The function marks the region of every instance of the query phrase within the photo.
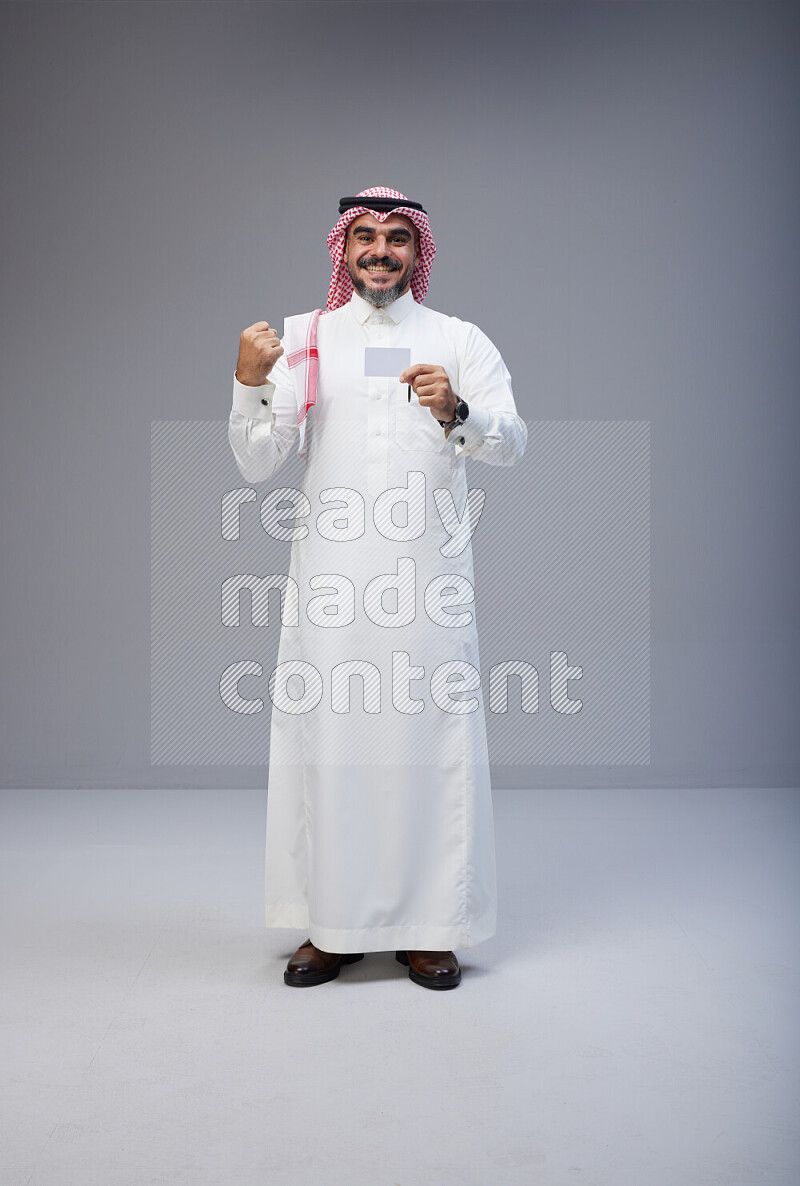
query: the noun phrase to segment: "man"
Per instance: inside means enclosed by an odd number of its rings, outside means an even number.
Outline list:
[[[276,473],[296,442],[306,460],[302,496],[296,503],[289,581],[302,601],[296,622],[283,618],[277,668],[270,678],[271,724],[265,879],[267,926],[308,929],[309,937],[289,961],[283,979],[292,987],[325,983],[367,951],[394,950],[416,984],[435,989],[455,988],[462,976],[455,949],[475,945],[496,933],[496,887],[493,817],[472,588],[471,537],[483,503],[467,494],[465,459],[510,466],[523,455],[528,430],[516,411],[508,372],[496,348],[477,327],[423,307],[435,248],[425,209],[398,191],[377,186],[340,201],[340,218],[327,238],[333,267],[326,310],[286,319],[283,343],[267,321],[257,321],[241,334],[228,436],[241,474],[250,482],[266,481]],[[291,491],[278,490],[271,505],[282,505],[283,526],[291,520]]]

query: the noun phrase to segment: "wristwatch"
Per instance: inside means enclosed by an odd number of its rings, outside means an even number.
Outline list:
[[[455,419],[449,422],[439,420],[440,425],[445,428],[450,428],[461,425],[467,420],[469,413],[469,408],[467,403],[463,399],[459,399],[456,408],[456,412]]]

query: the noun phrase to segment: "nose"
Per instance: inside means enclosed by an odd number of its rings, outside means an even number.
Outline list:
[[[377,235],[373,246],[375,254],[379,256],[390,256],[391,254],[389,242],[387,236],[384,234]]]

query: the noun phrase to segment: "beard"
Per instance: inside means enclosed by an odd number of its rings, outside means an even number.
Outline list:
[[[348,269],[356,292],[365,300],[376,308],[386,307],[397,299],[408,285],[414,270],[413,263],[405,272],[401,274],[393,285],[379,290],[369,288],[362,276],[362,269],[368,265],[387,264],[391,265],[391,261],[370,257],[363,262],[361,268],[348,265]]]

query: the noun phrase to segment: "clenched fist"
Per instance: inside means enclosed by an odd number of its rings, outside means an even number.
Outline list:
[[[259,321],[245,329],[241,334],[239,356],[235,376],[240,383],[250,386],[261,386],[266,380],[276,361],[285,352],[280,344],[277,332],[265,321]]]

